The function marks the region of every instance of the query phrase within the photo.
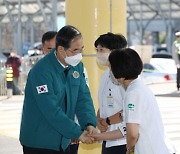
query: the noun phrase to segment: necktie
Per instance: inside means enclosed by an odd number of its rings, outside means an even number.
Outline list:
[[[64,71],[65,76],[66,78],[69,70],[69,69],[70,68],[66,68]]]
[[[67,113],[67,99],[66,88],[65,90],[65,94],[64,98],[65,106],[65,113]],[[64,71],[65,76],[66,78],[69,70],[69,69],[70,68],[66,68]]]

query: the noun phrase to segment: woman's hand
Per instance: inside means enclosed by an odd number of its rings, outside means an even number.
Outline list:
[[[98,109],[97,114],[97,120],[98,122],[97,126],[100,131],[103,132],[107,131],[108,127],[108,126],[105,119],[101,118],[100,117],[100,113]]]

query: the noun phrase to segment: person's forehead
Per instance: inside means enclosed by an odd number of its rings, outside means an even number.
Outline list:
[[[71,43],[81,41],[83,40],[82,36],[77,36],[71,40]]]
[[[55,39],[53,39],[45,41],[45,45],[55,44]]]
[[[83,40],[82,37],[80,38],[76,38],[71,41],[70,46],[75,45],[82,45],[83,44]]]
[[[103,48],[103,46],[99,44],[98,43],[97,48]]]
[[[99,44],[100,45],[97,45],[98,50],[99,49],[110,50],[108,48]]]

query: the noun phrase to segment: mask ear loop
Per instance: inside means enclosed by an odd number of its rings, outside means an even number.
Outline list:
[[[60,51],[60,53],[64,60],[67,56],[68,57],[65,50],[64,51],[66,56],[64,57],[62,53]]]

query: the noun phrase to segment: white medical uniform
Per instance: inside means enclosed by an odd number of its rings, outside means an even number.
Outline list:
[[[100,112],[100,116],[101,118],[105,118],[109,117],[122,110],[123,108],[123,104],[122,106],[123,101],[123,97],[125,92],[123,87],[119,85],[115,85],[112,81],[110,77],[110,70],[108,69],[102,74],[100,84],[98,96],[99,100]],[[117,146],[126,144],[126,139],[124,138],[122,139],[110,140],[106,141],[106,148],[114,146]],[[107,131],[110,132],[108,131],[118,130],[123,124],[121,123],[116,124],[110,125]],[[125,122],[124,125],[125,127]]]
[[[135,154],[172,154],[168,148],[168,146],[169,142],[165,135],[164,128],[159,109],[154,95],[144,83],[139,79],[134,79],[130,84],[127,89],[125,93],[124,106],[125,122],[128,123],[132,123],[139,124],[139,137],[137,142],[135,146]]]

